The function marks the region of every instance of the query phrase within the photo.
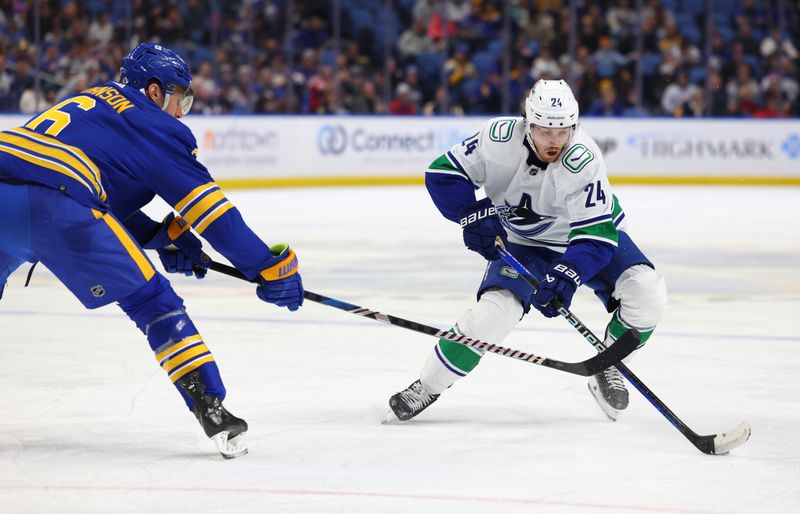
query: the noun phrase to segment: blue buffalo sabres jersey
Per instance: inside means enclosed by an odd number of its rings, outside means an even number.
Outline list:
[[[191,132],[183,123],[166,113],[139,91],[112,81],[65,98],[21,127],[0,132],[0,182],[37,184],[62,191],[81,204],[102,212],[111,212],[143,243],[141,236],[151,232],[156,224],[138,210],[158,195],[175,208],[192,227],[249,277],[256,277],[263,263],[271,257],[267,246],[245,224],[238,211],[216,184],[205,167],[197,159],[197,143]]]

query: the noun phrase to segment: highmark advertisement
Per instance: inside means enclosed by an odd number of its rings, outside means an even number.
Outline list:
[[[444,151],[479,132],[487,119],[474,117],[441,118],[395,117],[324,117],[197,117],[185,119],[198,138],[200,157],[218,176],[226,178],[356,177],[421,177],[429,164]],[[800,120],[687,120],[665,119],[593,119],[581,121],[584,129],[595,138],[606,159],[610,177],[634,182],[709,180],[800,182]]]
[[[190,116],[181,120],[192,129],[198,144],[198,158],[218,180],[246,185],[337,183],[368,183],[380,179],[384,183],[420,182],[428,165],[442,153],[479,132],[488,119],[483,117],[305,116]],[[650,118],[640,119],[589,118],[581,120],[581,125],[597,142],[606,159],[611,180],[633,183],[722,182],[800,184],[800,120],[695,120]],[[27,116],[0,116],[0,129],[17,126],[28,120]]]

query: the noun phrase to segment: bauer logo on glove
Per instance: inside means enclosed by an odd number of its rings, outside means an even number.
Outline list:
[[[554,265],[553,270],[562,274],[566,277],[573,280],[577,286],[581,286],[580,277],[576,271],[572,269],[561,263]],[[547,277],[548,282],[552,281],[553,279],[549,274]]]
[[[464,217],[460,219],[460,225],[462,228],[477,221],[497,214],[497,210],[493,205],[487,208],[480,211],[470,213],[469,215]]]

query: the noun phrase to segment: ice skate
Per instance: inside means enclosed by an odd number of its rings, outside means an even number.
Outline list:
[[[629,400],[629,395],[619,371],[615,367],[611,367],[598,374],[589,378],[588,386],[590,391],[600,407],[610,420],[615,421],[620,417],[622,411],[627,408]]]
[[[393,395],[389,401],[390,410],[383,422],[385,424],[395,421],[405,422],[413,418],[437,400],[440,395],[429,392],[422,384],[420,380],[417,380],[404,390]]]
[[[185,390],[194,402],[194,413],[206,435],[214,441],[218,450],[224,458],[230,459],[245,455],[248,451],[246,440],[246,433],[248,426],[244,420],[233,415],[223,406],[221,400],[216,397],[204,395],[205,386],[198,372],[193,372],[178,380],[178,384]]]

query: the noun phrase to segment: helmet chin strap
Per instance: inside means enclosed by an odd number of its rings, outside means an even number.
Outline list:
[[[165,111],[167,108],[169,103],[172,96],[172,94],[167,92],[164,96],[164,100],[160,110]]]
[[[162,111],[166,110],[167,107],[169,103],[171,97],[171,93],[167,93],[164,95],[164,99],[161,108]],[[146,89],[142,88],[138,90],[146,97],[151,98]]]

